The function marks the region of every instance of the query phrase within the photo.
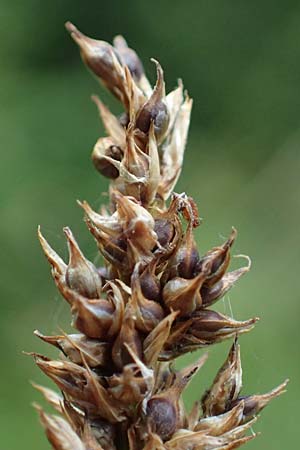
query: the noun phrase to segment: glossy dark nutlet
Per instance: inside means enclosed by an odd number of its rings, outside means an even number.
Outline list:
[[[122,65],[126,65],[134,79],[138,81],[143,76],[144,72],[143,66],[141,61],[134,50],[128,47],[126,40],[121,36],[119,35],[114,38],[113,42],[116,53]]]
[[[111,179],[115,179],[119,177],[119,171],[109,160],[104,157],[110,158],[116,161],[121,161],[123,157],[123,153],[122,149],[118,146],[113,144],[108,146],[105,150],[105,157],[99,155],[94,151],[92,155],[92,160],[95,167],[99,173],[106,177]]]
[[[153,429],[163,440],[167,440],[176,430],[177,424],[177,413],[175,405],[166,398],[155,397],[150,399],[147,406],[147,416],[150,423]]]
[[[174,226],[169,220],[165,219],[156,219],[155,222],[154,230],[157,235],[157,239],[160,244],[162,247],[166,247],[171,241],[174,235]]]

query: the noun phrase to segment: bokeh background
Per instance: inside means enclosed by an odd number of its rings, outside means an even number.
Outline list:
[[[47,382],[30,357],[22,355],[23,350],[55,354],[31,335],[36,328],[47,334],[70,328],[68,309],[56,292],[36,237],[36,226],[41,223],[44,234],[64,257],[67,252],[61,227],[69,224],[90,260],[96,257],[95,246],[82,221],[82,213],[76,204],[75,199],[86,199],[95,206],[101,203],[107,184],[94,170],[89,157],[92,146],[103,130],[89,96],[95,92],[117,112],[119,107],[88,73],[81,63],[77,49],[63,28],[64,21],[70,20],[90,36],[109,40],[121,32],[139,53],[153,82],[156,74],[149,57],[156,57],[164,67],[168,89],[173,88],[180,76],[195,102],[183,174],[176,191],[186,191],[196,199],[204,222],[196,234],[201,252],[221,243],[233,224],[240,231],[234,252],[250,254],[254,268],[218,306],[219,311],[233,314],[237,320],[259,315],[262,319],[253,332],[241,338],[244,375],[244,393],[265,392],[289,377],[291,381],[286,395],[277,400],[265,411],[254,429],[263,434],[248,445],[249,450],[295,448],[299,439],[299,311],[300,130],[300,5],[298,1],[232,0],[104,1],[44,0],[10,1],[0,0],[0,69],[1,221],[1,291],[0,336],[1,341],[0,398],[1,450],[49,449],[30,402],[41,400],[28,381]],[[225,358],[230,342],[211,348],[209,361],[187,392],[186,403],[200,396]]]

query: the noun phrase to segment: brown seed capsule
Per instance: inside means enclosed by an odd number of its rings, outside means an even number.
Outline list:
[[[157,81],[152,94],[148,101],[144,105],[138,114],[136,121],[136,125],[139,129],[145,133],[148,133],[150,125],[153,120],[154,125],[154,129],[155,135],[159,143],[162,141],[168,128],[169,120],[169,115],[166,104],[163,100],[165,96],[165,88],[162,69],[159,63],[153,59],[151,60],[156,64],[157,72]]]
[[[242,386],[242,372],[240,356],[240,348],[236,340],[231,348],[231,349],[225,362],[218,372],[218,373],[214,380],[212,385],[202,398],[202,406],[205,417],[213,416],[221,414],[228,410],[229,406],[238,396]]]
[[[71,306],[71,310],[73,317],[72,325],[84,334],[90,338],[97,338],[101,339],[107,337],[107,333],[111,326],[113,321],[114,307],[110,302],[104,299],[88,299],[72,289],[69,288],[61,277],[57,276],[55,278],[56,284],[61,293]]]
[[[124,79],[124,71],[118,60],[115,50],[111,45],[104,41],[92,39],[86,36],[82,33],[71,23],[67,21],[66,27],[74,41],[77,43],[80,49],[81,55],[84,62],[87,66],[97,77],[101,79],[108,89],[119,99],[124,102],[126,97],[126,89]]]
[[[192,313],[202,305],[202,301],[200,293],[200,287],[204,282],[206,277],[206,273],[201,273],[194,278],[189,280],[178,277],[171,279],[173,280],[168,281],[163,290],[162,295],[164,303],[168,308],[172,310],[179,311],[180,316],[186,316]]]
[[[221,279],[216,283],[211,286],[202,286],[200,291],[203,302],[203,308],[211,305],[218,300],[224,296],[234,285],[239,278],[249,271],[251,266],[251,261],[249,257],[242,255],[237,255],[244,258],[248,261],[248,265],[246,266],[231,272],[225,273]]]
[[[122,369],[126,364],[132,363],[133,360],[131,355],[128,351],[128,347],[142,360],[142,345],[140,336],[135,326],[135,318],[133,309],[131,304],[127,304],[120,332],[115,341],[113,346],[112,353],[112,357],[113,361],[118,369]]]
[[[71,231],[67,226],[63,230],[68,240],[69,256],[69,261],[65,276],[67,285],[85,297],[93,299],[100,298],[101,294],[102,284],[101,279],[95,266],[84,257]]]
[[[144,73],[143,65],[138,56],[134,50],[128,47],[126,40],[121,35],[117,35],[113,41],[114,47],[119,58],[122,64],[127,66],[129,69],[131,74],[136,81],[139,81]]]
[[[140,278],[139,271],[139,264],[137,264],[131,277],[131,292],[132,290],[131,302],[136,318],[136,325],[139,330],[149,333],[152,330],[163,320],[164,316],[164,311],[160,304],[152,300],[147,299],[144,295],[141,288]]]
[[[266,407],[271,400],[286,392],[286,387],[289,381],[288,378],[280,385],[269,392],[265,394],[260,394],[242,397],[237,398],[236,400],[232,402],[231,407],[232,407],[243,402],[244,406],[243,413],[243,420],[245,421],[249,420],[254,416],[258,414],[262,409]]]
[[[182,237],[182,227],[180,219],[178,215],[178,196],[173,195],[168,209],[165,211],[157,210],[154,215],[155,219],[155,231],[158,237],[158,241],[160,245],[156,253],[159,255],[159,259],[160,263],[164,263],[165,261],[169,261],[174,252],[175,252],[180,244]],[[164,282],[168,281],[167,280],[167,276],[165,280],[163,276]]]
[[[160,356],[161,360],[167,361],[191,351],[211,345],[231,338],[235,338],[236,336],[250,331],[258,320],[258,318],[254,318],[244,321],[237,321],[213,311],[205,310],[200,309],[194,312],[189,320],[179,321],[172,330],[169,338]]]
[[[178,406],[173,404],[167,396],[165,398],[161,397],[155,397],[149,400],[147,407],[147,417],[154,431],[164,440],[166,440],[176,431],[178,423]]]
[[[103,380],[94,373],[87,364],[85,364],[86,392],[86,396],[88,393],[88,397],[91,404],[90,409],[86,412],[88,412],[87,416],[94,417],[99,417],[106,420],[112,424],[124,421],[125,417],[123,413],[123,408],[115,400],[109,393],[105,386],[103,386],[101,382]],[[78,405],[86,411],[85,405],[86,401]]]
[[[240,403],[227,412],[216,416],[205,417],[200,419],[194,427],[194,431],[207,430],[210,435],[217,436],[221,435],[232,429],[236,427],[242,422],[243,414],[244,404],[242,400]]]
[[[128,364],[123,367],[123,371],[119,374],[115,374],[108,379],[109,388],[108,390],[111,395],[117,400],[123,403],[127,408],[132,405],[135,406],[141,402],[144,398],[147,392],[147,385],[142,375],[139,371],[135,364]]]
[[[196,271],[197,273],[203,271],[203,265],[210,263],[210,273],[207,277],[205,284],[205,286],[211,286],[221,279],[225,273],[228,267],[230,260],[230,250],[235,240],[237,235],[237,231],[233,227],[231,234],[227,241],[221,246],[215,248],[211,250],[202,258],[200,260],[197,266]]]
[[[90,228],[90,223],[96,227],[95,231],[92,227],[90,231],[94,234],[94,235],[97,240],[98,235],[101,236],[100,232],[97,235],[97,230],[102,232],[109,236],[118,237],[122,233],[122,229],[119,216],[117,212],[115,212],[111,215],[108,214],[104,215],[99,214],[94,211],[86,201],[82,202],[78,201],[79,206],[83,209],[85,213],[88,220],[87,224]]]
[[[99,249],[106,261],[106,262],[111,264],[112,273],[116,274],[116,278],[119,278],[118,271],[121,270],[125,273],[131,270],[131,266],[128,261],[127,248],[127,240],[121,233],[120,237],[110,237],[110,235],[105,232],[100,231],[98,227],[88,218],[84,218],[89,230],[94,237],[97,243]],[[111,235],[118,235],[118,231],[113,229],[114,225],[112,225]],[[111,226],[107,223],[103,225],[108,227]],[[118,222],[116,226],[119,226]]]
[[[33,354],[37,365],[42,371],[54,381],[68,399],[72,402],[72,406],[84,411],[88,417],[97,415],[99,417],[107,420],[111,423],[115,423],[124,420],[124,416],[120,407],[116,404],[115,400],[111,397],[101,383],[102,379],[92,371],[85,362],[83,367],[67,361],[53,361],[39,355]]]
[[[53,361],[39,356],[35,356],[35,361],[38,366],[48,377],[52,379],[61,390],[66,394],[73,398],[80,399],[84,399],[86,395],[84,391],[81,386],[83,386],[85,381],[85,369],[78,365],[70,362],[64,361]]]
[[[155,273],[157,261],[154,257],[152,260],[141,273],[139,277],[139,281],[142,292],[145,297],[150,300],[159,301],[160,297],[161,286],[159,280],[156,276]]]
[[[174,226],[169,220],[165,219],[157,219],[155,220],[155,224],[154,231],[156,232],[158,239],[159,244],[163,247],[166,247],[172,240],[173,239],[175,230],[174,231]]]
[[[180,397],[184,386],[176,383],[168,389],[151,397],[147,404],[146,415],[152,430],[160,436],[162,440],[166,441],[174,434],[177,429],[182,428],[184,420],[181,401],[180,403]]]
[[[98,240],[98,247],[105,259],[113,265],[115,269],[120,269],[126,272],[131,270],[131,266],[128,261],[127,254],[127,243],[126,239],[121,237],[119,238],[110,238],[107,236],[103,235],[101,239]]]
[[[194,333],[198,336],[209,336],[209,333],[213,333],[217,336],[219,331],[221,335],[223,331],[227,331],[231,330],[234,331],[244,327],[253,326],[258,319],[254,318],[243,322],[237,321],[215,311],[209,310],[201,310],[195,312],[192,319],[193,323],[191,327]]]
[[[187,229],[183,240],[179,248],[175,253],[173,258],[171,262],[170,273],[170,278],[177,277],[181,277],[187,279],[192,279],[195,275],[195,269],[197,264],[199,260],[199,255],[195,241],[193,235],[192,228],[193,230],[192,222],[190,222]]]
[[[117,145],[113,141],[110,137],[105,137],[98,140],[93,150],[92,155],[92,160],[96,169],[104,176],[111,179],[115,179],[119,177],[119,172],[118,165],[115,163],[121,161],[123,157],[123,150]]]
[[[149,159],[147,155],[142,151],[136,143],[135,138],[134,131],[134,127],[132,123],[130,123],[126,131],[126,143],[123,162],[122,164],[121,175],[128,184],[141,184],[141,185],[145,182],[145,178],[149,169]]]
[[[136,246],[142,251],[148,252],[153,249],[157,242],[157,237],[154,231],[154,220],[151,214],[132,197],[125,196],[120,193],[114,192],[113,198],[117,205],[117,209],[124,234]]]
[[[87,338],[84,334],[75,334],[67,335],[65,334],[57,336],[44,336],[37,330],[33,333],[44,341],[53,345],[60,349],[71,361],[77,364],[83,364],[83,357],[90,367],[105,366],[109,361],[111,347],[109,343]]]

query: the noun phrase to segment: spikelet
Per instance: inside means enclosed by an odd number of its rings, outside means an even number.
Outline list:
[[[67,263],[51,247],[39,228],[38,233],[42,248],[51,266],[51,273],[59,291],[70,307],[75,333],[47,336],[36,330],[37,337],[59,349],[62,356],[55,361],[38,354],[33,354],[36,364],[57,385],[61,394],[38,385],[34,385],[60,416],[48,414],[35,405],[49,441],[55,450],[184,450],[236,449],[256,436],[247,434],[258,414],[271,400],[284,392],[287,381],[265,395],[241,396],[242,372],[238,336],[251,330],[258,318],[238,321],[210,309],[250,268],[250,260],[245,256],[246,264],[237,270],[229,271],[231,252],[237,233],[233,228],[226,242],[201,256],[197,248],[192,231],[201,224],[195,202],[184,193],[176,195],[173,191],[181,170],[189,125],[192,101],[184,91],[182,84],[166,95],[163,70],[160,64],[154,60],[157,79],[153,89],[146,76],[141,61],[120,35],[111,44],[84,36],[72,23],[65,26],[79,47],[83,61],[93,74],[124,106],[122,117],[116,117],[97,97],[93,97],[108,136],[99,138],[92,152],[92,160],[97,171],[110,180],[110,203],[107,210],[95,211],[86,201],[78,202],[84,212],[85,221],[103,258],[103,267],[98,267],[86,258],[69,228],[64,228],[69,254]],[[206,353],[195,363],[179,372],[174,369],[172,362],[178,355],[230,339],[234,341],[227,358],[201,400],[197,400],[189,413],[182,403],[182,391],[202,366],[207,358]]]

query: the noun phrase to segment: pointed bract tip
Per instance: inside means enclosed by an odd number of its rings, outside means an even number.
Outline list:
[[[68,21],[65,24],[65,26],[66,30],[70,33],[71,37],[77,42],[78,39],[82,38],[83,35],[72,22]]]

